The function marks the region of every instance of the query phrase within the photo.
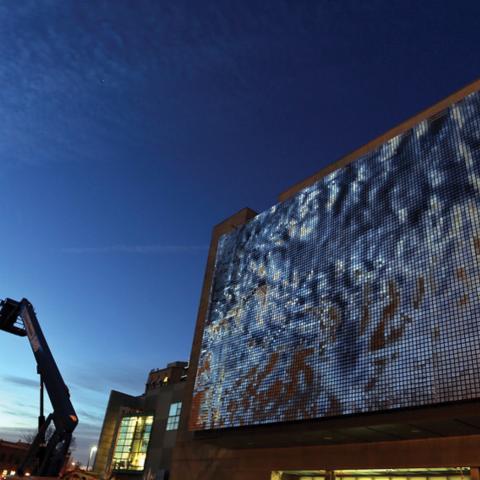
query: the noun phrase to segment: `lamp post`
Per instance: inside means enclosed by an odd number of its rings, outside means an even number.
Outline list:
[[[90,450],[90,452],[89,456],[86,470],[89,471],[90,464],[92,457],[92,456],[97,450],[97,446],[92,446]],[[93,468],[93,463],[92,465],[92,470]]]

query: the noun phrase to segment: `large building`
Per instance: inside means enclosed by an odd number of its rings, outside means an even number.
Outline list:
[[[247,208],[226,219],[213,230],[190,361],[190,370],[172,467],[172,480],[249,480],[335,478],[477,478],[480,456],[480,83],[476,81],[280,195],[280,203],[259,214]]]
[[[116,391],[111,392],[101,432],[93,470],[102,479],[138,480],[142,478],[161,480],[168,478],[173,448],[175,444],[188,368],[186,362],[178,361],[168,364],[166,368],[153,370],[149,373],[144,394],[137,397]]]

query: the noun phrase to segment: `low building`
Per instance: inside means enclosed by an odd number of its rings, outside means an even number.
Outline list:
[[[0,439],[0,477],[5,477],[9,475],[14,475],[24,458],[29,447],[28,443],[19,441],[15,442],[5,441]]]
[[[138,397],[115,391],[111,392],[100,436],[97,453],[94,464],[94,472],[101,478],[137,479],[142,478],[161,480],[167,478],[178,427],[188,366],[187,362],[178,361],[167,364],[167,367],[153,370],[149,373],[144,393]]]

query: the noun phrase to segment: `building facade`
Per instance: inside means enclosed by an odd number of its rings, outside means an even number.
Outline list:
[[[111,392],[101,432],[94,464],[94,471],[100,478],[137,479],[141,478],[160,480],[168,478],[173,448],[175,444],[188,368],[186,362],[179,361],[168,364],[166,368],[153,370],[149,373],[144,393],[138,397],[115,391]]]
[[[480,81],[475,82],[281,194],[279,204],[260,214],[246,208],[214,227],[190,360],[190,370],[172,468],[172,480],[262,480],[330,478],[462,478],[468,476],[477,479],[480,462],[480,177]]]
[[[14,475],[18,468],[20,466],[26,455],[30,444],[21,441],[15,442],[11,442],[3,440],[0,440],[0,476],[3,477]]]

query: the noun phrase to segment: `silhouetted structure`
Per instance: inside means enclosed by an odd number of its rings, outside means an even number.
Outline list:
[[[40,376],[40,413],[38,419],[38,431],[30,446],[26,455],[18,469],[17,474],[21,476],[30,470],[34,476],[58,476],[66,463],[73,432],[78,424],[78,418],[70,398],[70,394],[54,359],[44,335],[32,304],[25,297],[19,301],[7,298],[0,302],[0,329],[15,335],[28,338],[37,366],[37,372]],[[47,391],[53,410],[45,419],[44,412],[44,386]],[[49,428],[52,432],[47,440],[46,435]]]

